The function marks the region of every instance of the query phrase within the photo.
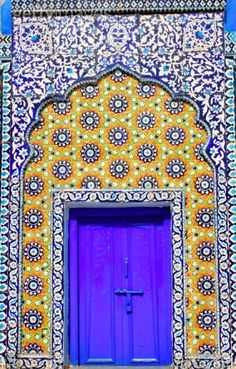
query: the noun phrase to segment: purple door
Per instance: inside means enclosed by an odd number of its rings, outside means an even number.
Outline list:
[[[73,210],[70,220],[70,248],[69,252],[70,286],[69,300],[70,318],[69,330],[70,362],[75,365],[167,365],[172,363],[172,346],[171,327],[172,323],[171,300],[171,254],[170,231],[170,217],[167,211],[155,209],[131,208],[111,210],[113,209],[95,209]]]

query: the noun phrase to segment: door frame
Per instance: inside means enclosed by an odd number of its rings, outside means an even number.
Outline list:
[[[173,365],[181,365],[184,360],[184,355],[186,343],[186,333],[185,328],[186,324],[185,309],[185,253],[184,230],[184,192],[179,190],[86,190],[54,190],[52,194],[52,258],[53,262],[52,275],[52,289],[53,303],[52,316],[53,334],[52,341],[54,353],[58,354],[58,364],[73,368],[69,366],[68,347],[68,248],[68,236],[69,214],[70,208],[101,207],[169,207],[171,215],[172,261],[172,271],[173,275],[172,292],[172,311]],[[62,322],[63,330],[58,323],[58,322]]]
[[[69,324],[68,333],[70,366],[85,366],[85,357],[89,356],[86,365],[109,366],[141,366],[154,367],[171,365],[173,356],[172,347],[172,274],[171,220],[169,207],[120,207],[77,208],[70,209],[68,231],[68,264],[66,268],[68,277],[68,299],[67,303]],[[132,248],[126,232],[134,232],[134,227],[138,233],[145,226],[145,237],[139,244],[143,250],[142,245],[149,233],[154,231],[151,248],[148,248],[149,253],[152,249],[152,256],[149,261],[154,264],[148,264],[145,276],[151,266],[156,265],[156,276],[150,283],[156,292],[157,304],[153,311],[157,319],[155,333],[158,344],[156,353],[157,357],[154,354],[150,358],[156,357],[158,362],[151,362],[146,358],[141,359],[131,355],[128,342],[130,338],[126,335],[122,338],[114,333],[122,321],[123,327],[120,332],[127,332],[131,329],[129,316],[123,310],[124,297],[117,298],[113,293],[112,303],[114,316],[113,336],[114,340],[110,353],[106,358],[100,359],[89,355],[87,345],[83,344],[85,351],[81,350],[80,346],[87,337],[86,321],[87,313],[85,309],[84,301],[88,302],[87,292],[91,282],[87,281],[86,288],[81,288],[81,281],[89,277],[91,270],[87,276],[86,271],[93,255],[88,253],[89,249],[91,253],[95,249],[85,242],[91,241],[89,231],[104,232],[104,227],[111,229],[114,237],[118,237],[119,242],[109,240],[113,244],[111,253],[113,260],[112,262],[113,288],[110,292],[114,291],[117,287],[130,288],[125,283],[131,283],[133,267],[129,267],[131,274],[125,278],[121,270],[124,272],[124,258],[129,256],[129,262],[136,259],[134,251],[137,247],[136,241],[133,250],[134,254],[130,253]],[[145,287],[140,279],[137,285],[133,286],[134,290],[141,284],[145,292]],[[99,330],[94,330],[90,337],[95,339]],[[160,245],[158,246],[156,237],[161,237]],[[135,342],[134,336],[135,326],[134,324],[132,336]],[[151,222],[152,230],[146,228]],[[86,232],[86,236],[82,236],[82,229]],[[127,361],[129,355],[131,356],[129,365]],[[129,231],[125,230],[124,238],[124,227],[128,227]],[[120,230],[117,234],[117,225]],[[145,247],[152,242],[148,241]],[[114,260],[118,270],[113,264]],[[165,304],[160,303],[165,300]],[[168,363],[163,364],[168,359]]]
[[[147,367],[145,366],[108,366],[84,366],[76,365],[78,366],[69,365],[64,367],[66,368],[64,369],[132,369],[147,369]],[[174,369],[174,367],[173,365],[169,365],[167,366],[154,366],[148,367],[151,369]]]

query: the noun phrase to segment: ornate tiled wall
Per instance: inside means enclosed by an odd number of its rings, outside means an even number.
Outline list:
[[[12,367],[60,367],[63,360],[62,331],[53,339],[52,330],[58,331],[58,327],[52,317],[53,306],[63,306],[56,295],[45,292],[56,289],[51,283],[52,257],[54,242],[50,227],[53,206],[59,201],[56,194],[53,200],[50,194],[64,188],[72,192],[79,188],[140,189],[156,187],[165,191],[182,191],[186,203],[183,214],[187,253],[182,255],[187,262],[183,280],[177,280],[182,296],[186,296],[186,312],[180,304],[186,320],[183,337],[174,336],[175,362],[178,367],[230,367],[232,361],[229,298],[229,262],[228,251],[232,241],[228,236],[228,205],[232,196],[230,187],[227,193],[227,176],[231,163],[226,161],[224,133],[228,132],[228,151],[232,150],[232,127],[226,130],[224,113],[225,63],[223,44],[223,14],[219,12],[191,14],[191,9],[199,9],[199,2],[192,2],[189,8],[177,1],[168,5],[170,11],[187,9],[190,13],[159,15],[70,15],[65,10],[64,15],[32,16],[23,17],[17,1],[14,5],[15,12],[13,38],[12,86],[13,92],[11,163],[6,154],[6,169],[11,164],[11,188],[10,207],[6,200],[2,218],[6,223],[5,232],[9,237],[2,238],[3,251],[9,249],[8,343],[3,342],[2,355]],[[227,87],[232,81],[232,69],[228,62]],[[44,4],[37,1],[31,4],[36,9],[44,9]],[[214,2],[217,11],[223,9],[224,4]],[[4,193],[7,197],[9,175]],[[205,11],[213,5],[205,2]],[[233,103],[228,95],[227,104]],[[234,318],[234,304],[231,311]]]
[[[31,161],[26,167],[24,181],[23,269],[22,274],[23,295],[22,300],[22,350],[28,353],[33,346],[38,352],[50,353],[49,339],[50,333],[50,277],[51,233],[50,206],[51,192],[55,189],[73,189],[77,188],[97,189],[101,188],[120,189],[138,188],[143,189],[182,189],[185,193],[185,221],[187,260],[186,296],[187,300],[187,349],[189,355],[194,355],[215,352],[217,344],[215,281],[216,277],[214,223],[214,172],[201,150],[207,144],[208,138],[205,130],[201,123],[197,121],[196,112],[192,106],[181,101],[173,100],[167,92],[154,83],[140,83],[117,69],[97,84],[86,84],[72,92],[67,101],[51,103],[42,110],[40,121],[29,138],[34,150]]]

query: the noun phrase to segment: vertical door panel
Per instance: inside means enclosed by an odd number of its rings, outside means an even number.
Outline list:
[[[170,365],[172,362],[172,266],[171,268],[172,263],[171,230],[171,223],[170,219],[164,219],[162,227],[157,230],[156,235],[157,264],[158,273],[157,275],[158,301],[158,308],[157,312],[158,316],[158,326],[159,348],[159,355],[160,365]]]
[[[132,313],[128,314],[129,325],[128,329],[129,333],[129,359],[127,363],[138,364],[151,364],[156,365],[158,362],[158,339],[157,335],[158,330],[157,321],[157,278],[156,257],[155,248],[156,244],[155,239],[155,226],[146,224],[148,225],[131,225],[127,231],[129,235],[128,250],[130,265],[129,289],[134,290],[144,290],[143,296],[132,296]]]
[[[113,234],[114,256],[115,254],[114,263],[115,279],[114,288],[113,292],[115,300],[115,340],[116,344],[115,355],[116,365],[123,365],[124,359],[124,348],[127,344],[128,340],[127,338],[126,323],[126,317],[124,313],[125,305],[124,298],[117,295],[115,293],[116,290],[125,286],[124,275],[125,271],[124,269],[124,265],[122,261],[125,255],[126,248],[127,242],[127,234],[123,227],[120,226],[117,221],[115,223],[113,220]]]
[[[115,362],[115,343],[114,320],[114,297],[113,293],[114,287],[113,236],[112,227],[92,225],[79,225],[79,232],[80,258],[80,297],[81,301],[80,306],[80,364],[96,364],[109,363],[111,364]]]
[[[125,262],[127,258],[127,250],[128,240],[127,227],[123,225],[122,219],[119,223],[116,219],[116,223],[114,223],[114,245],[115,249],[120,250],[119,258],[115,266],[115,271],[119,274],[116,280],[115,290],[120,289],[128,289],[128,271]],[[120,340],[117,340],[117,351],[121,360],[120,361],[123,365],[125,364],[127,347],[128,347],[129,343],[128,326],[126,312],[126,297],[115,294],[116,308],[116,324],[117,328],[116,333],[120,335]]]
[[[69,228],[69,353],[70,363],[75,366],[79,364],[79,334],[78,330],[79,324],[79,294],[78,271],[78,256],[79,248],[77,234],[78,227],[78,223],[77,219],[70,219]]]

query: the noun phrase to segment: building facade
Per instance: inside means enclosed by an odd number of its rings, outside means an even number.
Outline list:
[[[8,35],[10,28],[2,21],[1,52],[1,226],[0,357],[3,368],[60,368],[85,364],[124,365],[172,365],[177,368],[233,368],[236,359],[235,326],[236,307],[235,276],[235,71],[236,37],[229,15],[225,26],[225,2],[212,0],[170,1],[57,1],[12,1],[12,35]],[[103,256],[104,246],[94,251],[104,236],[104,244],[111,243],[123,255],[138,250],[136,275],[142,275],[146,285],[158,291],[156,303],[132,321],[132,332],[142,332],[135,338],[149,344],[143,358],[136,362],[123,354],[122,359],[116,359],[117,352],[127,350],[119,345],[119,327],[110,340],[114,348],[101,349],[101,341],[106,341],[105,329],[110,334],[119,309],[109,293],[97,298],[95,272],[105,278],[100,269],[104,263],[115,272],[121,267],[117,258],[111,260]],[[157,241],[151,241],[151,227],[136,233],[126,244],[120,231],[111,236],[103,230],[90,242],[89,237],[97,229],[91,219],[97,218],[102,208],[106,218],[119,217],[149,227],[155,218],[169,219],[169,226],[158,226]],[[116,295],[125,293],[127,317],[135,317],[136,297],[116,289]],[[153,242],[153,250],[160,256],[158,270],[151,281],[147,278],[156,267],[155,261],[145,261],[149,254],[144,253]],[[150,361],[149,350],[153,341],[159,341],[156,361]],[[153,339],[146,336],[144,319],[153,314],[154,318],[146,323],[153,328]],[[107,350],[98,361],[89,358],[89,350],[102,350]],[[90,228],[73,228],[73,210],[80,227],[87,218]],[[109,297],[115,312],[108,322]],[[94,318],[94,325],[86,322],[88,311]],[[83,242],[74,237],[77,231],[84,236]],[[144,300],[148,295],[149,287],[142,290]],[[82,350],[82,340],[91,348]],[[136,207],[135,216],[128,211]],[[82,291],[89,288],[89,297]],[[132,235],[131,227],[124,231]],[[94,297],[94,308],[89,305]],[[79,327],[84,323],[84,334]],[[101,361],[109,355],[110,361]],[[164,236],[169,233],[170,243]],[[128,329],[124,323],[123,332]]]

